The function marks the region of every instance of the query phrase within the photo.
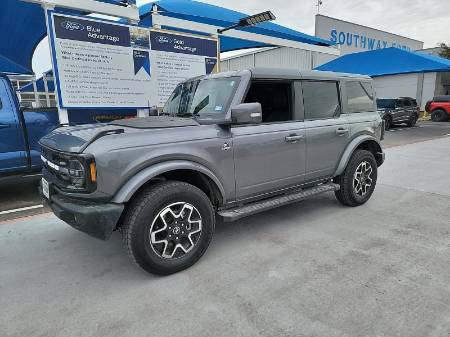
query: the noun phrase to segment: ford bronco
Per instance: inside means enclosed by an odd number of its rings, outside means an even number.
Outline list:
[[[377,180],[377,168],[384,162],[384,154],[380,145],[384,132],[383,122],[377,111],[372,80],[364,76],[326,72],[255,68],[249,70],[216,74],[190,79],[176,87],[160,115],[112,122],[108,124],[58,128],[40,141],[44,166],[41,187],[43,196],[57,217],[79,230],[101,239],[108,239],[115,230],[121,231],[124,244],[136,263],[150,273],[169,274],[188,268],[204,254],[213,236],[216,218],[231,221],[295,202],[332,190],[341,203],[348,206],[362,205],[372,196]]]

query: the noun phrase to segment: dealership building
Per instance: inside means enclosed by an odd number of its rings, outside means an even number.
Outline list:
[[[221,67],[221,71],[234,70],[241,70],[250,67],[270,67],[293,68],[301,70],[311,70],[337,58],[340,56],[358,52],[382,49],[386,48],[395,47],[404,50],[411,51],[423,49],[424,42],[406,37],[372,28],[357,24],[326,16],[317,14],[315,18],[315,37],[320,39],[329,41],[334,48],[330,47],[324,48],[311,48],[308,45],[301,49],[281,47],[256,49],[237,55],[229,56],[222,58]]]
[[[450,61],[437,56],[439,48],[423,49],[423,42],[396,34],[318,14],[315,19],[315,36],[320,39],[327,40],[339,50],[339,54],[328,52],[334,47],[297,49],[284,47],[264,48],[249,51],[238,55],[222,58],[221,65],[221,70],[239,70],[251,67],[268,67],[291,68],[302,70],[313,70],[311,69],[364,74],[374,78],[376,92],[379,98],[387,98],[410,97],[415,98],[423,111],[426,102],[434,96],[450,94]]]
[[[371,76],[374,80],[376,93],[378,98],[387,98],[410,97],[415,98],[423,111],[425,104],[435,96],[440,95],[446,95],[450,94],[450,60],[419,52],[414,52],[391,47],[391,48],[348,54],[322,65],[316,70],[357,73]]]

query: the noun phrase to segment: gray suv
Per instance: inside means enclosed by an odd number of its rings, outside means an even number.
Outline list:
[[[384,132],[382,120],[377,112],[372,81],[369,77],[338,73],[257,68],[243,71],[223,73],[194,78],[178,85],[159,116],[117,121],[108,124],[65,127],[56,130],[40,141],[44,166],[41,187],[43,196],[55,214],[74,228],[101,239],[108,239],[114,230],[120,230],[125,245],[136,263],[150,273],[171,274],[191,266],[204,254],[213,236],[216,218],[230,221],[305,199],[321,193],[333,191],[342,204],[353,207],[363,204],[372,196],[377,180],[377,169],[385,159],[380,143]]]

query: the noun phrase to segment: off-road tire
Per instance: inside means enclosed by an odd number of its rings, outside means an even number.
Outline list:
[[[442,122],[447,120],[448,116],[446,112],[442,109],[435,109],[431,114],[431,120],[435,122]]]
[[[215,227],[215,221],[214,210],[210,200],[203,191],[192,185],[187,183],[176,181],[167,181],[149,187],[140,192],[131,202],[127,208],[122,224],[122,239],[125,247],[136,264],[151,273],[161,275],[167,275],[175,273],[185,269],[191,266],[198,261],[207,249],[212,239]],[[202,228],[199,237],[191,251],[180,257],[174,258],[165,258],[159,255],[154,249],[151,243],[151,236],[150,232],[155,219],[157,219],[161,211],[170,206],[180,202],[187,203],[195,207],[200,216]]]
[[[384,122],[385,126],[385,130],[388,130],[392,128],[392,117],[388,116],[384,118],[385,124]]]
[[[406,123],[408,127],[414,127],[416,125],[418,118],[417,114],[413,114],[410,118],[410,120]]]
[[[356,150],[352,155],[344,171],[341,175],[334,178],[334,182],[340,186],[339,190],[334,193],[338,201],[344,205],[353,207],[361,205],[368,201],[373,193],[376,185],[377,175],[377,164],[374,156],[370,151],[364,150]],[[361,196],[356,193],[353,185],[353,181],[355,173],[360,164],[366,162],[372,167],[372,173],[371,177],[372,181],[372,185],[365,195]]]

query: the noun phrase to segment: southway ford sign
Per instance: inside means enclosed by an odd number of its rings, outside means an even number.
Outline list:
[[[345,21],[321,15],[316,15],[316,36],[333,42],[340,46],[342,55],[350,53],[371,50],[394,47],[409,51],[423,49],[423,42],[398,35]]]

